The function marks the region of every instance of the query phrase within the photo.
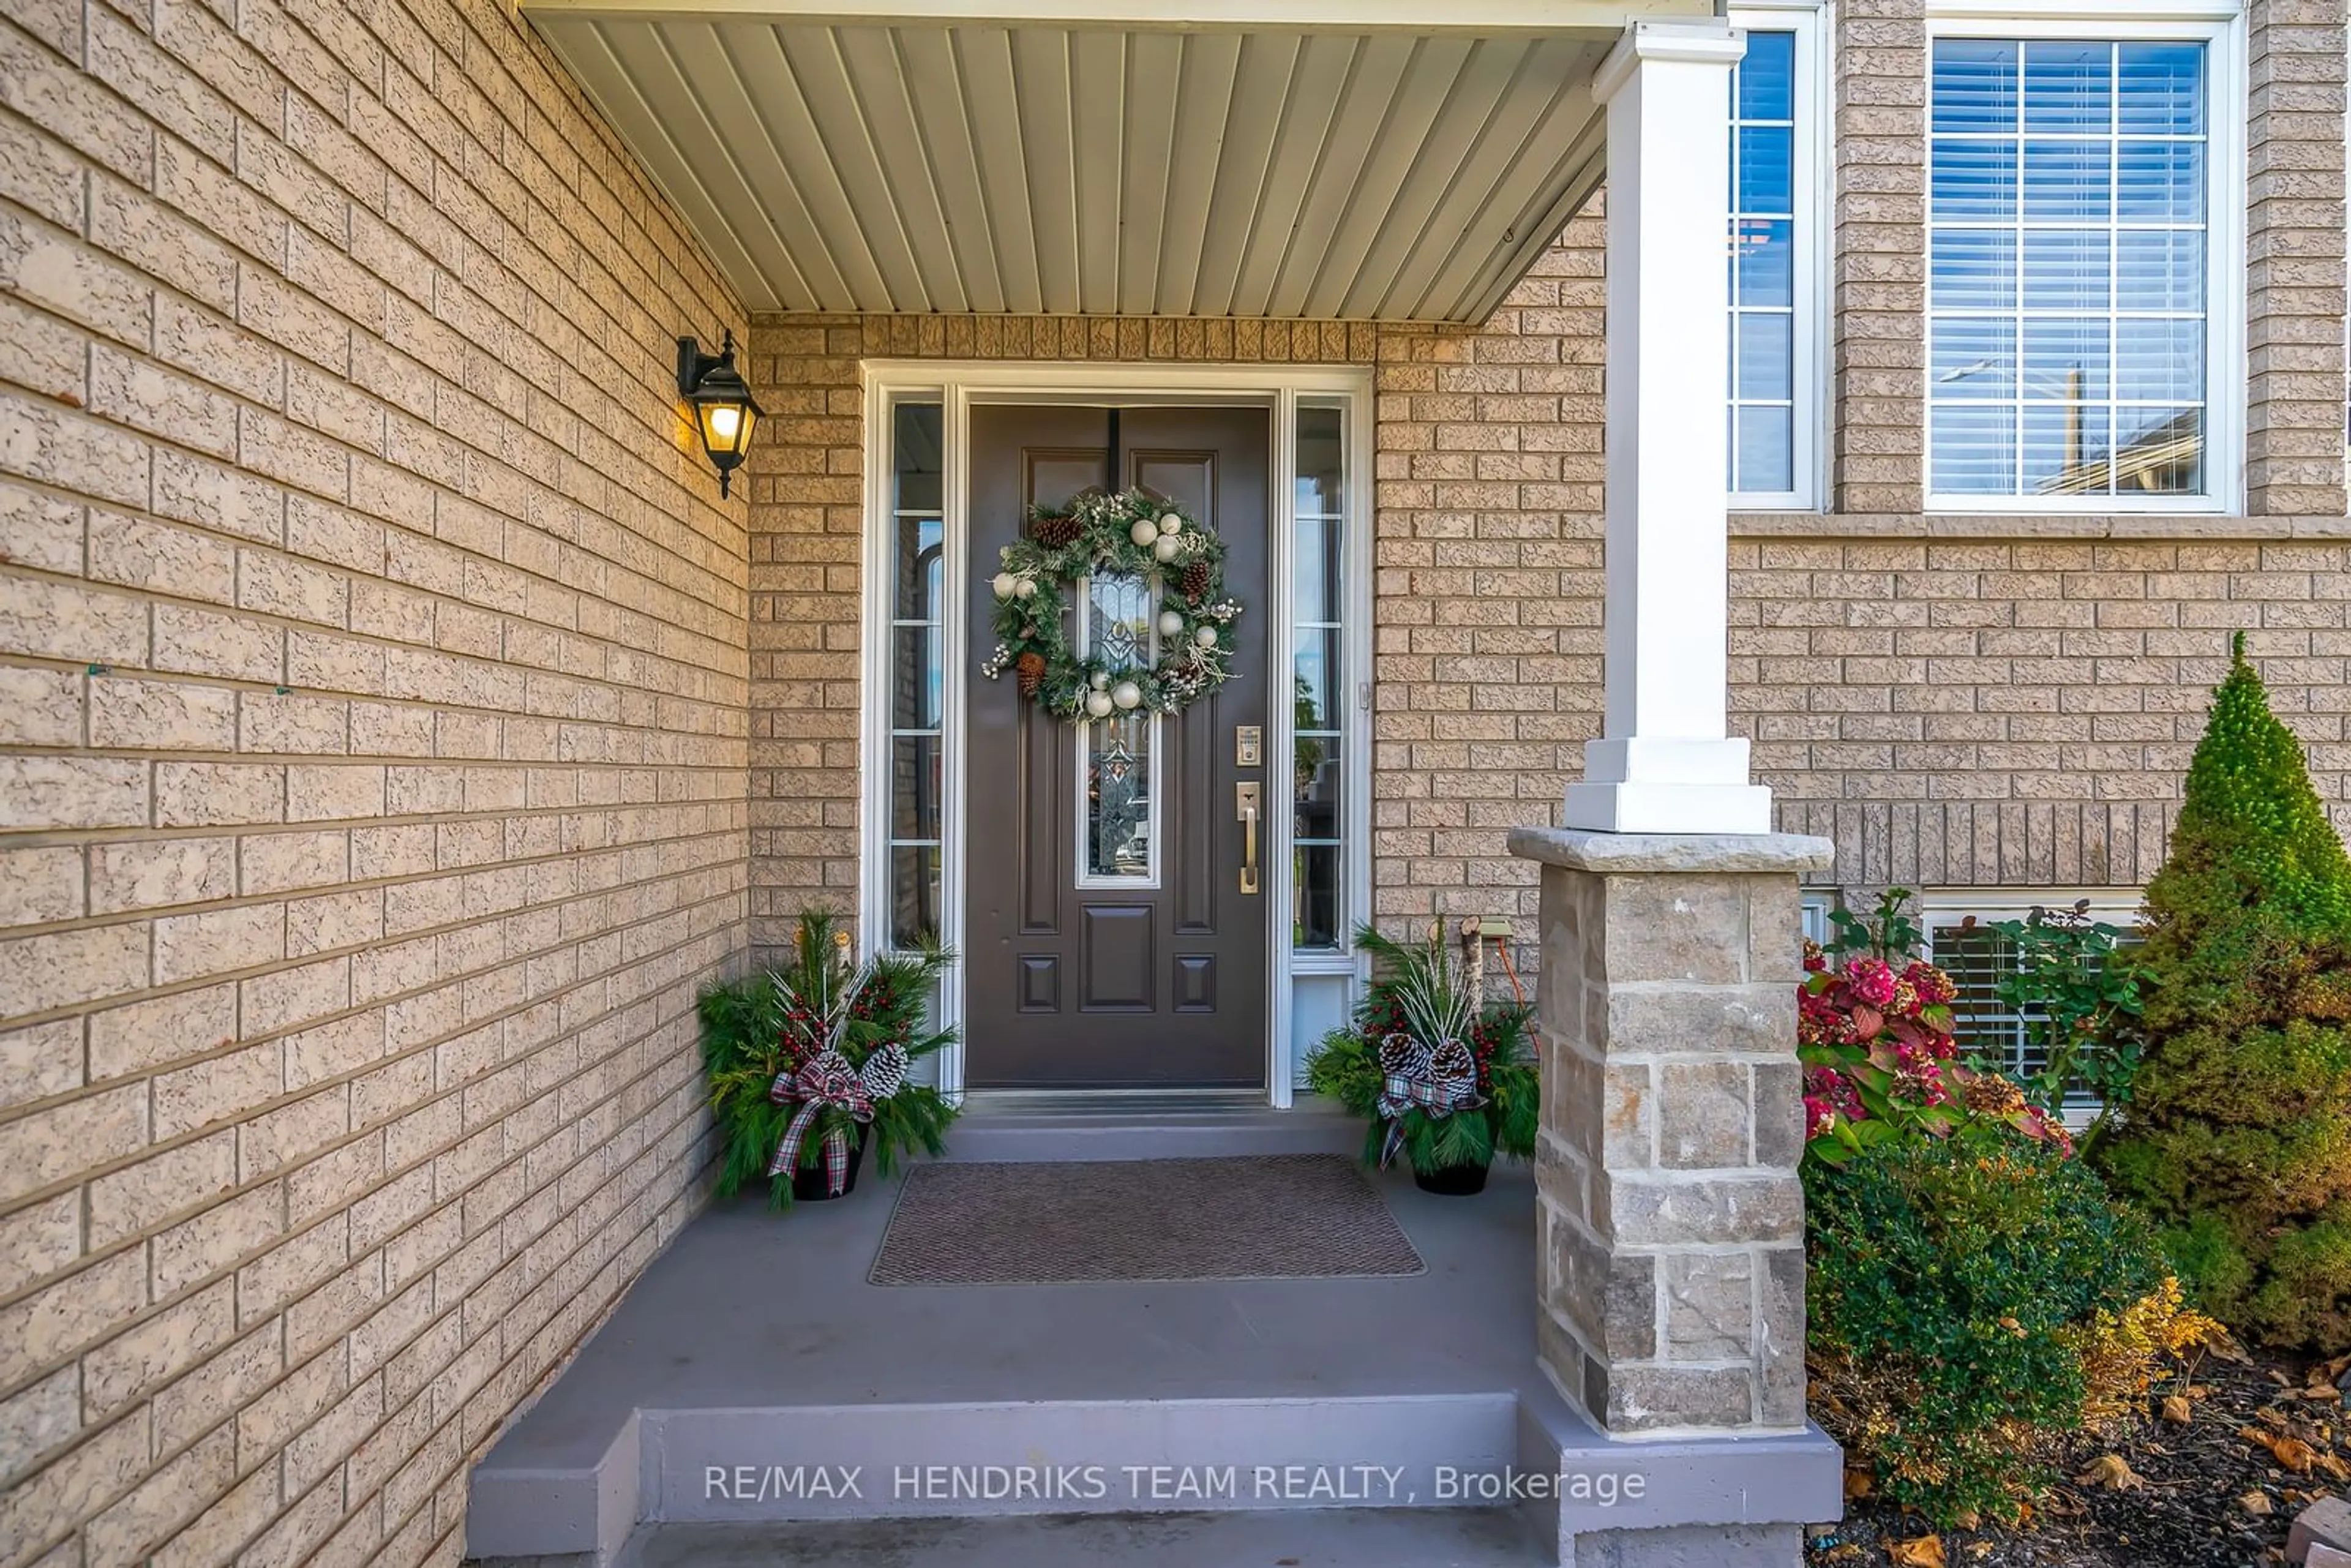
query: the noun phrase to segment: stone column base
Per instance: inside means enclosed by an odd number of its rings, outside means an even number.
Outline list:
[[[1805,1425],[1801,1070],[1796,1052],[1796,988],[1802,975],[1799,873],[1831,862],[1828,841],[1789,835],[1625,834],[1522,828],[1510,835],[1512,853],[1541,862],[1541,965],[1536,1011],[1544,1097],[1536,1171],[1540,1211],[1538,1359],[1563,1396],[1609,1436],[1798,1433]]]
[[[1843,1512],[1843,1457],[1837,1445],[1815,1427],[1790,1434],[1748,1437],[1719,1436],[1629,1440],[1610,1437],[1546,1388],[1520,1396],[1519,1445],[1520,1465],[1529,1475],[1558,1478],[1553,1496],[1531,1500],[1538,1529],[1555,1544],[1562,1568],[1799,1568],[1804,1527],[1836,1521]]]

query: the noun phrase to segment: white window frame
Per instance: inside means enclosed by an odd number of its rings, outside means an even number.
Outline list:
[[[1829,34],[1816,0],[1753,0],[1728,12],[1733,29],[1794,33],[1792,106],[1797,121],[1792,144],[1793,448],[1791,471],[1795,486],[1784,492],[1732,490],[1727,503],[1733,511],[1819,511],[1824,493],[1827,445],[1823,438],[1833,418],[1828,397],[1828,325],[1833,319],[1828,256],[1833,106]],[[1729,410],[1734,390],[1726,382],[1724,409]]]
[[[1827,890],[1806,890],[1800,894],[1800,923],[1802,938],[1824,948],[1833,934],[1828,916],[1838,904],[1837,895]]]
[[[2105,0],[2027,0],[1998,7],[1930,2],[1927,68],[1928,188],[1927,296],[1923,324],[1928,365],[1932,363],[1933,298],[1931,210],[1933,43],[1940,38],[2199,42],[2207,46],[2207,277],[2204,463],[2209,489],[2203,496],[1954,494],[1928,490],[1924,505],[1928,512],[2011,514],[2232,514],[2242,510],[2249,372],[2246,360],[2245,246],[2250,183],[2246,161],[2248,98],[2241,11],[2207,0],[2144,0],[2125,5]],[[1922,453],[1928,481],[1933,474],[1930,387],[1922,412]]]
[[[2086,899],[2088,919],[2121,927],[2137,926],[2144,898],[2143,889],[2110,886],[2034,891],[2010,889],[1928,889],[1917,895],[1917,905],[1925,958],[1937,962],[1932,941],[1937,925],[1956,925],[1972,915],[1980,925],[2025,920],[2034,908],[2069,911]],[[2070,1097],[2062,1115],[2067,1125],[2077,1132],[2095,1119],[2099,1107],[2093,1103],[2076,1103]]]

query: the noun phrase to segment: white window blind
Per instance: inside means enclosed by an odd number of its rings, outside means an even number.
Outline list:
[[[1936,39],[1932,54],[1928,297],[1929,382],[1928,489],[1937,498],[2204,497],[2213,494],[2212,218],[2211,44],[2199,39],[2102,40],[1948,37]]]
[[[1980,1058],[2020,1077],[2037,1073],[2048,1064],[2041,1027],[2046,1015],[2039,1007],[2020,1010],[2001,999],[1999,987],[2019,968],[2016,945],[1996,929],[2004,921],[2023,919],[2029,912],[2022,908],[1991,912],[1929,911],[1923,921],[1932,961],[1950,977],[1955,986],[1955,1038],[1962,1058]],[[2127,947],[2137,941],[2129,907],[2093,907],[2090,917],[2123,928],[2117,946]],[[2068,1107],[2095,1107],[2095,1098],[2075,1090],[2066,1096]],[[2071,903],[2058,895],[2052,901],[2060,908]]]

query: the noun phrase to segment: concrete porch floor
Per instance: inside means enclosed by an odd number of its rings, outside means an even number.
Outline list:
[[[1018,1561],[1079,1541],[1045,1516],[1212,1513],[1181,1536],[1215,1563],[1266,1521],[1214,1521],[1213,1511],[1308,1512],[1447,1504],[1459,1520],[1414,1524],[1458,1544],[1395,1542],[1434,1562],[1557,1562],[1556,1555],[1490,1557],[1476,1497],[1437,1495],[1439,1472],[1559,1471],[1572,1450],[1605,1457],[1616,1448],[1566,1408],[1535,1365],[1533,1182],[1525,1168],[1497,1167],[1486,1193],[1465,1200],[1421,1194],[1403,1170],[1371,1176],[1427,1266],[1420,1276],[1030,1286],[877,1287],[865,1281],[901,1185],[867,1168],[851,1197],[774,1216],[756,1198],[716,1206],[688,1227],[552,1386],[475,1467],[469,1502],[468,1554],[491,1560],[575,1554],[579,1563],[802,1562],[754,1526],[833,1530],[941,1517],[1019,1515],[969,1546],[977,1568],[990,1540]],[[1649,1471],[1687,1469],[1706,1508],[1739,1521],[1807,1444],[1802,1438],[1750,1441],[1723,1467],[1719,1445],[1643,1444]],[[1092,1497],[980,1497],[932,1483],[927,1468],[1098,1466],[1107,1485]],[[1205,1499],[1163,1489],[1158,1468],[1238,1469],[1240,1495]],[[907,1551],[903,1532],[882,1554],[840,1562],[967,1561]],[[1367,1565],[1385,1559],[1311,1530]],[[1002,1158],[1008,1135],[970,1139]],[[1557,1535],[1537,1509],[1528,1539]],[[1280,1467],[1272,1494],[1249,1476]]]
[[[1486,1193],[1470,1199],[1429,1197],[1399,1170],[1373,1176],[1428,1269],[1413,1277],[987,1287],[877,1287],[865,1281],[904,1176],[885,1183],[866,1168],[853,1195],[775,1215],[749,1197],[712,1207],[655,1262],[550,1390],[485,1458],[484,1473],[595,1464],[635,1411],[1025,1401],[1238,1398],[1483,1391],[1508,1397],[1534,1377],[1532,1183],[1526,1170],[1497,1167]]]

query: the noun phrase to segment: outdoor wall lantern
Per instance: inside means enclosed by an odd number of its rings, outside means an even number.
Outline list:
[[[718,474],[722,498],[727,495],[730,473],[743,463],[756,423],[762,413],[734,361],[735,347],[730,329],[717,355],[705,354],[692,336],[678,339],[678,374],[680,393],[690,403],[705,453]]]

